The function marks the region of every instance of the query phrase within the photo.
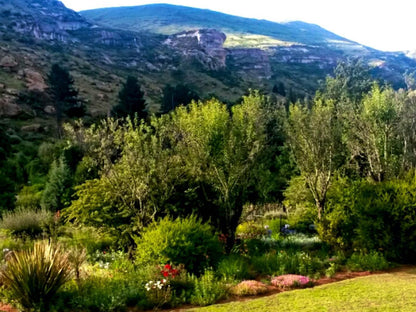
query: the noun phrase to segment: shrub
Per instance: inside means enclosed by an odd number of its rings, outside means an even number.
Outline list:
[[[229,292],[234,295],[241,296],[252,296],[266,293],[268,290],[267,286],[263,283],[258,281],[252,280],[245,280],[247,281],[243,281],[236,285],[231,288]]]
[[[178,218],[174,220],[167,217],[151,225],[143,230],[141,237],[136,239],[137,246],[136,255],[137,262],[141,264],[154,263],[170,263],[175,265],[184,264],[186,270],[192,273],[199,274],[206,268],[210,266],[216,266],[221,255],[222,251],[222,247],[217,237],[213,233],[212,227],[208,224],[203,222],[194,216],[187,218]]]
[[[222,259],[218,266],[217,270],[217,274],[227,279],[235,279],[239,280],[250,277],[249,266],[248,261],[244,258],[240,256],[236,255],[231,255]]]
[[[242,239],[249,239],[260,238],[263,236],[267,235],[267,232],[263,225],[260,224],[253,221],[248,221],[238,225],[238,226],[236,230],[236,236],[237,236]]]
[[[111,235],[109,233],[93,227],[83,226],[79,227],[71,226],[67,226],[64,228],[65,234],[58,239],[65,245],[78,247],[81,246],[85,248],[87,252],[87,255],[91,258],[95,256],[97,251],[102,251],[110,249],[114,243],[116,239]]]
[[[328,196],[328,201],[326,219],[320,229],[322,239],[339,248],[345,250],[355,249],[368,251],[373,250],[382,251],[388,260],[401,261],[407,263],[416,261],[416,211],[414,207],[416,203],[416,181],[414,176],[409,176],[404,178],[375,184],[365,181],[337,181]]]
[[[12,253],[10,259],[4,269],[0,272],[0,276],[11,298],[16,301],[25,309],[39,311],[49,311],[49,306],[55,295],[64,283],[70,279],[71,272],[70,265],[67,254],[63,252],[61,248],[43,241],[34,243],[33,250]]]
[[[320,258],[312,256],[304,252],[288,252],[283,250],[279,252],[270,252],[260,256],[254,257],[252,260],[252,265],[256,271],[262,274],[267,274],[271,275],[276,274],[282,275],[283,274],[299,274],[311,276],[319,275],[324,268],[324,262]]]
[[[78,283],[73,282],[66,285],[64,290],[59,297],[59,306],[63,306],[65,310],[78,311],[97,311],[101,312],[114,311],[125,311],[127,306],[134,306],[140,304],[149,307],[146,303],[146,291],[141,281],[131,274],[127,275],[111,272],[111,276],[100,276],[92,275],[85,279],[81,279]]]
[[[389,263],[382,254],[378,252],[373,251],[367,254],[365,253],[353,253],[349,259],[348,259],[346,264],[348,269],[354,271],[378,271],[386,269],[390,266]]]
[[[305,276],[299,275],[289,274],[285,274],[287,275],[276,276],[278,277],[273,277],[271,280],[271,284],[277,287],[282,288],[286,288],[305,287],[312,286],[313,284],[312,280]]]
[[[2,216],[2,220],[0,223],[0,228],[10,231],[14,235],[18,236],[27,235],[33,238],[41,234],[48,229],[49,225],[52,224],[53,218],[51,212],[44,210],[36,210],[23,208],[19,208],[14,211],[8,212],[4,212]]]
[[[225,286],[223,282],[216,279],[213,270],[206,270],[204,274],[200,278],[196,278],[194,283],[195,287],[194,289],[194,293],[191,298],[191,303],[197,305],[203,306],[213,304],[226,296],[227,291]]]

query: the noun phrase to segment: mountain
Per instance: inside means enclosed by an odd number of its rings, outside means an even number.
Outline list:
[[[406,71],[416,69],[416,61],[407,57],[402,53],[385,53],[369,48],[336,35],[316,25],[298,22],[280,24],[267,21],[242,18],[211,11],[170,5],[151,5],[127,8],[116,8],[92,10],[78,13],[68,9],[58,0],[0,0],[0,115],[2,122],[7,122],[8,118],[23,120],[13,124],[24,127],[26,123],[39,124],[38,129],[51,129],[53,122],[53,108],[48,100],[47,75],[53,63],[58,63],[69,69],[82,98],[86,102],[89,116],[105,116],[117,101],[117,95],[125,78],[130,74],[138,77],[146,98],[149,110],[158,112],[164,88],[168,85],[185,84],[202,98],[214,96],[230,104],[239,99],[249,88],[257,89],[270,94],[276,85],[283,86],[287,92],[291,90],[301,97],[312,96],[322,80],[332,72],[338,61],[351,57],[361,57],[372,66],[375,77],[388,82],[397,87],[404,86],[403,75]]]
[[[132,7],[123,7],[109,8],[81,11],[80,14],[88,19],[97,23],[115,28],[134,31],[147,31],[160,34],[170,35],[181,32],[198,29],[216,29],[226,34],[227,38],[243,38],[252,35],[259,35],[272,40],[275,39],[291,44],[295,43],[307,45],[329,45],[333,42],[338,44],[341,43],[358,46],[357,44],[330,32],[318,26],[301,22],[277,23],[264,20],[251,19],[239,17],[208,10],[165,4],[155,4]]]

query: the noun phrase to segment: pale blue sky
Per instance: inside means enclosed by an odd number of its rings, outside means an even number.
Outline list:
[[[130,6],[154,3],[169,3],[208,9],[225,13],[246,17],[278,21],[300,20],[306,22],[317,24],[337,34],[371,47],[385,51],[416,50],[416,0],[289,0],[255,0],[247,1],[241,0],[237,1],[217,0],[170,0],[162,1],[128,0],[61,0],[66,6],[76,11],[103,7]]]

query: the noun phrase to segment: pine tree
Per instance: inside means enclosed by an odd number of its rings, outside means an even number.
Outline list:
[[[129,76],[126,81],[118,95],[119,99],[119,104],[112,109],[112,115],[118,117],[124,117],[129,116],[134,118],[136,113],[139,119],[145,119],[147,116],[145,99],[144,98],[144,93],[141,89],[139,84],[137,78]]]
[[[167,85],[163,91],[163,96],[162,100],[161,109],[160,108],[161,113],[167,113],[170,111],[174,110],[177,106],[182,105],[187,105],[193,101],[193,100],[198,101],[199,99],[199,95],[187,86],[182,84],[180,84],[174,87]]]
[[[51,68],[51,70],[48,76],[48,80],[54,103],[56,114],[56,118],[58,129],[59,136],[61,132],[61,127],[62,119],[64,114],[69,117],[82,117],[85,113],[85,107],[78,97],[78,91],[74,87],[74,81],[67,69],[63,68],[58,64],[54,64]]]

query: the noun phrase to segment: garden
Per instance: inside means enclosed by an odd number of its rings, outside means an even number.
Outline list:
[[[61,125],[62,139],[30,142],[11,130],[0,129],[0,186],[6,186],[0,196],[0,292],[2,304],[23,311],[103,311],[154,310],[187,306],[205,306],[227,300],[319,285],[323,278],[336,278],[339,272],[371,272],[389,269],[397,264],[416,264],[416,134],[413,120],[416,98],[413,90],[394,90],[365,78],[362,66],[358,63],[340,64],[315,98],[291,104],[274,101],[256,91],[251,91],[236,105],[227,105],[214,98],[191,103],[159,116],[129,116],[98,120],[69,120]]]
[[[194,216],[174,219],[167,217],[148,227],[137,241],[137,249],[132,253],[112,249],[112,237],[98,232],[92,228],[78,228],[63,224],[60,216],[44,212],[35,214],[20,211],[3,217],[1,246],[3,263],[7,263],[1,272],[3,302],[27,311],[124,311],[133,307],[140,310],[171,308],[187,305],[202,306],[210,305],[228,298],[254,296],[297,288],[313,287],[316,281],[323,277],[333,278],[338,271],[375,271],[387,269],[391,266],[380,252],[372,252],[367,254],[356,252],[348,256],[342,252],[335,252],[318,238],[313,228],[306,233],[297,232],[305,225],[290,224],[290,219],[264,219],[242,223],[238,226],[236,243],[227,254],[225,240],[221,235],[213,235],[215,229]]]

